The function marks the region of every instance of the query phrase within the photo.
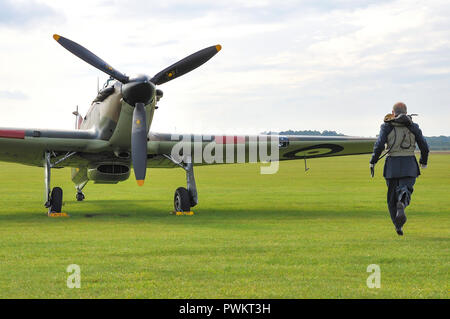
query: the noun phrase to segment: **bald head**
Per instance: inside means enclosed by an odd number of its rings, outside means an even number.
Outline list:
[[[392,111],[395,116],[402,114],[406,114],[407,113],[407,109],[406,105],[402,102],[398,102],[393,106],[393,110]]]

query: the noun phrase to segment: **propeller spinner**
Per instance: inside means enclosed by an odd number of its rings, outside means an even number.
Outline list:
[[[131,140],[131,156],[136,180],[139,186],[143,185],[145,180],[147,163],[147,134],[145,105],[149,103],[155,90],[155,85],[160,85],[183,75],[195,69],[205,63],[221,50],[221,45],[211,46],[196,52],[177,62],[157,73],[151,79],[147,76],[140,76],[135,78],[131,78],[113,68],[103,60],[79,44],[56,34],[52,37],[61,45],[76,56],[112,77],[122,83],[122,95],[125,101],[134,107]]]

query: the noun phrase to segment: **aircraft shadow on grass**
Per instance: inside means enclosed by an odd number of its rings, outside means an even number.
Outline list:
[[[346,218],[370,218],[381,212],[363,210],[359,208],[350,209],[344,213],[340,211],[327,209],[322,210],[318,209],[316,210],[296,208],[277,210],[271,208],[261,209],[254,208],[250,209],[235,208],[231,207],[213,208],[206,206],[196,210],[194,216],[177,216],[171,215],[171,207],[163,208],[167,202],[166,200],[146,200],[92,200],[78,204],[68,203],[63,207],[63,211],[67,211],[71,218],[114,219],[136,219],[152,221],[154,222],[163,220],[174,219],[182,219],[190,224],[195,223],[196,220],[215,222],[219,220],[227,221],[249,219],[263,220],[302,219],[321,219],[334,220]],[[22,209],[17,205],[12,213],[0,213],[0,220],[21,221],[40,220],[51,219],[43,215],[41,211],[30,211],[27,206]]]

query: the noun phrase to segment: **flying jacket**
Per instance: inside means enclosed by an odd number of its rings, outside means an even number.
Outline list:
[[[412,122],[412,118],[404,113],[396,117],[389,114],[385,117],[383,125],[381,125],[379,137],[375,143],[373,153],[370,161],[371,165],[377,163],[382,152],[385,148],[385,144],[388,144],[388,156],[386,157],[383,174],[385,178],[417,177],[421,173],[413,151],[416,142],[420,150],[421,154],[419,162],[423,165],[427,165],[429,149],[427,142],[423,136],[418,124]],[[408,136],[406,129],[414,136]]]

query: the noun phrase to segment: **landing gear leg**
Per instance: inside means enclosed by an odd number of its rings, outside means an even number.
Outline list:
[[[51,177],[51,171],[52,165],[50,160],[51,158],[51,153],[47,151],[44,156],[45,180],[45,189],[44,198],[45,202],[44,206],[48,209],[48,214],[55,213],[53,212],[60,213],[61,211],[63,200],[63,192],[61,188],[55,187],[50,193]]]
[[[190,198],[190,205],[191,207],[195,207],[198,203],[198,197],[195,179],[193,168],[193,164],[190,157],[189,155],[187,163],[185,164],[183,168],[184,168],[186,172],[187,188]]]
[[[44,159],[45,178],[44,183],[45,181],[45,188],[44,199],[45,203],[44,206],[48,209],[51,205],[51,196],[50,189],[51,171],[50,152],[45,152]]]
[[[186,171],[187,189],[183,187],[179,187],[175,192],[174,197],[174,208],[176,212],[186,212],[190,211],[192,207],[196,206],[198,203],[198,196],[195,179],[192,160],[190,156],[185,156],[182,162],[175,161],[172,157],[166,156],[170,160],[181,167]]]

